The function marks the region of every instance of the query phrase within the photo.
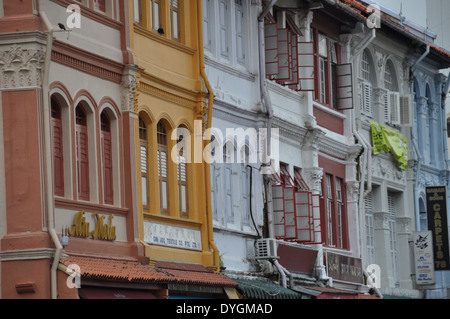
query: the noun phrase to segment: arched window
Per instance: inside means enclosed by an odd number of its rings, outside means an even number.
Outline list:
[[[187,161],[188,151],[189,151],[187,138],[189,138],[186,133],[188,132],[186,128],[180,126],[177,130],[177,145],[178,149],[177,160],[177,173],[179,205],[179,212],[181,217],[185,218],[189,218],[188,199],[188,182]]]
[[[158,172],[159,183],[160,197],[160,210],[161,214],[166,215],[170,215],[169,208],[169,201],[168,162],[168,142],[166,129],[163,123],[160,121],[157,125],[157,150]]]
[[[148,166],[148,136],[147,125],[144,119],[139,115],[139,131],[140,153],[140,169],[141,181],[142,203],[144,210],[149,211],[149,204],[148,187],[149,183]]]
[[[62,110],[56,98],[52,97],[51,100],[51,113],[52,135],[53,141],[52,139],[54,174],[54,191],[55,195],[60,196],[64,196],[64,167],[63,144],[63,140],[61,114]]]
[[[385,89],[387,89],[391,91],[394,91],[393,68],[391,67],[391,63],[387,63],[386,65],[384,77],[384,85]]]
[[[372,66],[368,50],[367,49],[363,51],[360,68],[360,76],[363,80],[361,90],[361,111],[367,115],[373,116],[373,88],[372,77],[373,75]]]
[[[396,125],[400,124],[401,120],[400,115],[400,96],[398,92],[397,78],[396,76],[394,67],[391,60],[388,60],[385,67],[384,78],[384,88],[387,90],[384,101],[384,117],[386,123]]]
[[[110,120],[108,116],[104,110],[101,114],[101,139],[102,151],[103,173],[103,179],[104,201],[107,204],[114,204],[113,181],[113,163],[111,131],[111,127]]]
[[[76,133],[76,148],[77,172],[78,198],[84,200],[90,200],[89,179],[89,168],[88,139],[87,118],[86,113],[82,105],[78,105],[76,108],[76,123],[75,127]]]

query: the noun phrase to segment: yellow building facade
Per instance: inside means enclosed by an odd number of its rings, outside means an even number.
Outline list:
[[[212,105],[208,81],[204,72],[203,42],[201,0],[129,0],[130,14],[130,45],[136,67],[136,88],[134,97],[137,193],[139,221],[139,237],[145,248],[145,255],[150,258],[150,263],[165,261],[200,264],[214,270],[219,268],[219,253],[214,243],[210,203],[208,198],[210,191],[209,165],[202,159],[202,151],[206,142],[202,137],[209,119],[210,124]]]

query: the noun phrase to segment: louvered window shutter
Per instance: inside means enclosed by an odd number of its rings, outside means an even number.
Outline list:
[[[412,99],[411,95],[405,95],[407,96],[402,96],[400,99],[400,124],[406,126],[412,126],[413,124],[412,103]]]
[[[399,93],[397,92],[390,92],[389,97],[390,101],[389,103],[390,107],[391,119],[391,124],[395,125],[399,125],[400,123],[400,102]]]
[[[391,112],[390,107],[390,103],[389,92],[383,95],[384,111],[384,119],[386,123],[390,123]]]
[[[59,106],[56,102],[52,100],[52,125],[53,133],[52,131],[53,154],[54,176],[54,187],[55,195],[60,196],[64,196],[64,171],[63,148],[62,123],[61,120],[61,110]]]

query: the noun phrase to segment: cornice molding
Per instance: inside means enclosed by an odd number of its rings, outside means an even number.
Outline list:
[[[4,251],[0,252],[0,261],[3,262],[11,261],[28,260],[51,259],[52,259],[54,255],[55,249],[47,248],[40,249],[20,250],[8,251]]]
[[[251,82],[255,82],[257,76],[249,72],[242,71],[227,64],[216,61],[215,59],[205,55],[205,63],[206,65],[217,69],[224,72],[246,80]]]
[[[52,53],[52,61],[59,63],[68,67],[73,68],[96,77],[119,84],[122,82],[122,76],[124,68],[124,64],[113,61],[71,45],[56,40],[54,43]]]

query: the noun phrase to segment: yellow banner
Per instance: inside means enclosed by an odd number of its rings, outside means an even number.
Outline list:
[[[371,130],[373,147],[374,151],[374,155],[381,153],[381,151],[392,154],[399,163],[402,170],[406,170],[407,166],[407,139],[401,134],[397,131],[392,129],[387,128],[380,124],[375,122],[369,121],[371,124]]]

